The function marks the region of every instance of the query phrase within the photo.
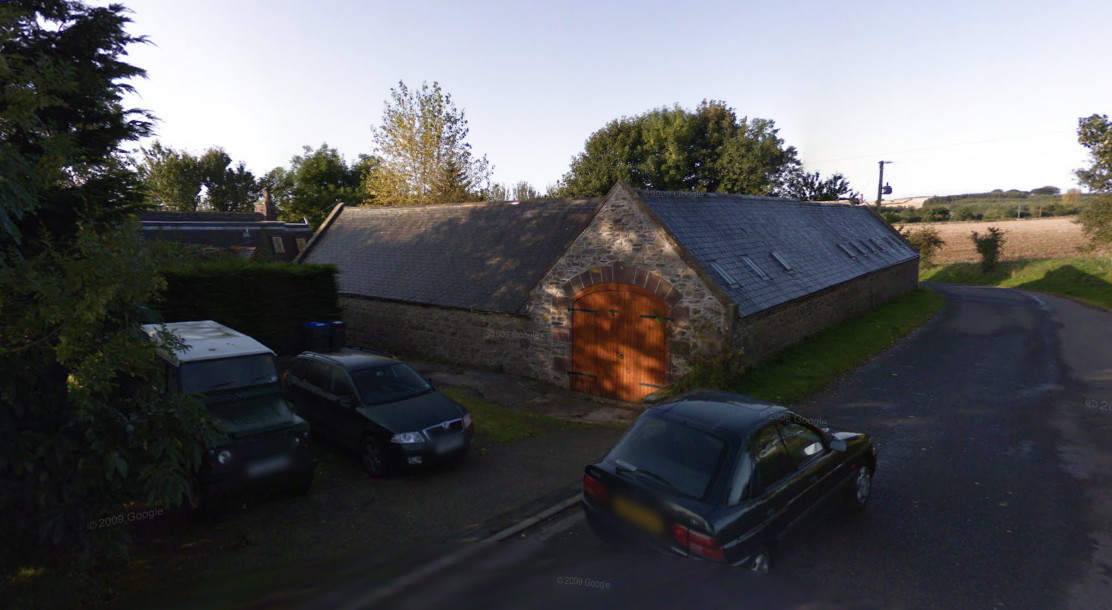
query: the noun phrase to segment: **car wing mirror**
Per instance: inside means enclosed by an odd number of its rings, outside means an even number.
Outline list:
[[[836,438],[832,438],[830,442],[830,448],[835,451],[840,452],[845,452],[847,449],[847,444],[844,439]]]
[[[337,403],[342,407],[347,408],[351,408],[353,405],[353,399],[349,396],[342,396],[338,398]]]

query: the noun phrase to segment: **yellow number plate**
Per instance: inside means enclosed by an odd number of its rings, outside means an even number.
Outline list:
[[[656,513],[630,501],[620,496],[613,496],[611,507],[616,515],[641,527],[655,534],[659,535],[663,533],[664,527],[663,519]]]

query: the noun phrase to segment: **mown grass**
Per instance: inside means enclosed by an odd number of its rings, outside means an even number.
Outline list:
[[[890,346],[933,317],[943,305],[944,297],[925,288],[896,299],[875,310],[834,326],[783,351],[739,375],[708,375],[705,379],[733,378],[725,383],[701,383],[699,370],[676,390],[682,390],[684,386],[713,387],[779,403],[792,404],[828,387],[840,376],[851,371]]]
[[[571,422],[544,415],[522,411],[498,405],[466,388],[448,387],[440,391],[467,408],[472,415],[476,432],[476,443],[481,446],[487,446],[519,440],[560,430],[589,428],[589,424]]]
[[[999,262],[997,269],[989,274],[981,273],[978,263],[953,263],[921,270],[920,280],[929,281],[1018,288],[1068,297],[1107,310],[1112,310],[1112,264],[1107,258],[1069,258],[1029,259]]]

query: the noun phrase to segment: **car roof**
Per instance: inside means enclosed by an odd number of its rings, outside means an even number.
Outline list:
[[[400,362],[399,360],[385,353],[356,348],[342,348],[334,351],[322,352],[307,351],[301,353],[298,357],[326,360],[340,365],[349,371],[354,371],[374,368],[383,364]]]
[[[160,353],[175,364],[240,356],[265,354],[274,355],[272,350],[253,338],[212,320],[198,320],[142,325],[142,330],[160,344]],[[185,350],[171,352],[163,347],[157,333],[164,328],[181,337],[186,346]]]
[[[707,427],[722,430],[743,438],[767,422],[781,417],[789,411],[786,407],[739,394],[709,390],[697,390],[679,396],[668,402],[653,407],[649,410],[688,420]]]

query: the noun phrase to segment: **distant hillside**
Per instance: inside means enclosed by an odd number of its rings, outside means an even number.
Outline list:
[[[998,189],[990,192],[928,197],[918,207],[912,203],[902,206],[882,207],[882,215],[891,223],[938,222],[949,221],[992,221],[1021,218],[1038,218],[1077,215],[1088,196],[1073,190],[1062,195],[1056,187],[1043,187],[1029,191]]]

